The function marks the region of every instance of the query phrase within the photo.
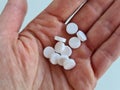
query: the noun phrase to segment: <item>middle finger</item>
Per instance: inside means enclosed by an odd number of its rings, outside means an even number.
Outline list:
[[[89,0],[84,6],[74,17],[71,21],[72,22],[74,22],[78,24],[79,28],[80,29],[81,29],[85,32],[89,31],[88,30],[97,20],[106,10],[107,8],[111,6],[111,4],[115,1],[113,0]]]

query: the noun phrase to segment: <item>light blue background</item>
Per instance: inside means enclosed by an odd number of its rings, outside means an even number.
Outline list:
[[[99,81],[97,85],[95,90],[120,90],[120,59],[118,60],[117,60],[105,74]],[[28,0],[28,11],[26,17],[22,26],[23,29],[34,17],[35,17],[43,10],[48,6],[50,2],[53,2],[50,0]],[[0,12],[2,11],[7,1],[8,0],[0,0]]]

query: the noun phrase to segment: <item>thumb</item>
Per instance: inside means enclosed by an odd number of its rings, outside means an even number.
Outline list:
[[[26,0],[8,0],[7,5],[6,4],[5,8],[0,16],[0,34],[3,33],[1,34],[5,34],[9,35],[11,33],[15,33],[13,32],[18,33],[18,31],[20,28],[26,13],[27,9],[27,4]]]

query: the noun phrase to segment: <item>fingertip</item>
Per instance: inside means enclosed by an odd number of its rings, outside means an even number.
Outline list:
[[[27,11],[27,0],[8,0],[7,4],[6,4],[5,8],[2,13],[0,17],[0,23],[1,21],[0,26],[0,32],[6,32],[4,33],[13,32],[18,32],[22,24]]]
[[[26,15],[27,9],[27,0],[9,0],[7,3],[6,8],[7,6],[10,7],[8,6],[13,7],[17,9],[22,11],[21,12],[25,13]]]

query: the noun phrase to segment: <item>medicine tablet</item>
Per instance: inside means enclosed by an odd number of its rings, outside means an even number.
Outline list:
[[[68,59],[70,60],[66,60],[63,65],[64,69],[67,70],[73,69],[76,65],[76,62],[72,59]]]
[[[66,30],[68,34],[74,34],[78,31],[78,27],[77,24],[73,23],[69,23],[66,27]]]
[[[65,44],[62,42],[57,42],[55,46],[55,50],[58,54],[59,53],[63,52],[65,48]]]
[[[80,42],[79,38],[75,37],[72,37],[69,41],[69,45],[72,49],[76,49],[80,47],[81,45],[81,40]]]
[[[85,34],[83,33],[85,32],[79,31],[77,32],[77,36],[82,42],[83,40],[83,42],[87,40],[87,38]]]
[[[58,36],[55,36],[54,38],[56,41],[65,43],[66,41],[66,39],[62,37]]]
[[[65,46],[65,48],[63,52],[62,51],[61,55],[65,55],[69,57],[70,56],[72,55],[72,50],[69,46]]]
[[[58,64],[61,66],[63,66],[63,63],[67,60],[69,60],[68,56],[63,55],[62,54],[58,60]]]
[[[46,58],[50,58],[53,53],[55,53],[55,52],[54,48],[53,48],[49,46],[45,48],[43,52],[43,54]]]
[[[58,64],[58,60],[60,57],[61,56],[57,53],[53,53],[51,56],[50,60],[51,64],[55,65]]]

